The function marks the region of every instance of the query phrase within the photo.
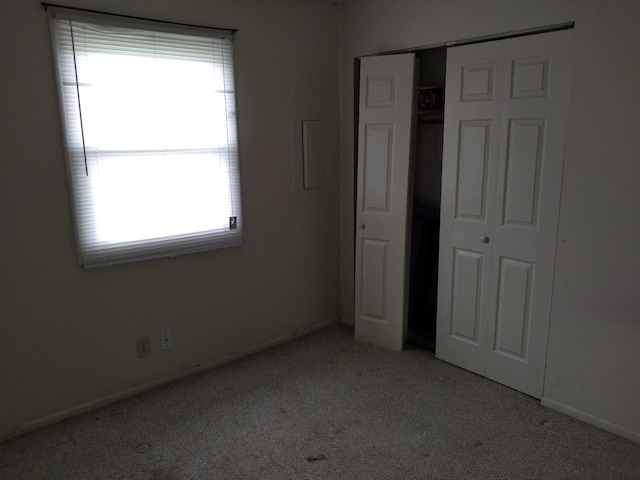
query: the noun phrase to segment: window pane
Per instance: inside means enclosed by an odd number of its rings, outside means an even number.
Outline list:
[[[91,54],[78,74],[86,145],[105,150],[126,150],[203,148],[225,145],[227,141],[227,124],[224,87],[222,79],[213,66],[200,62],[130,57],[119,55]]]
[[[99,174],[90,176],[94,195],[96,223],[98,227],[98,240],[109,242],[123,242],[223,229],[229,225],[229,208],[228,173],[215,154],[179,154],[154,154],[101,156],[98,162]]]

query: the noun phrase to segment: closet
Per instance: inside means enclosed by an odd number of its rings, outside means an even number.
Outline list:
[[[360,63],[358,120],[355,258],[355,336],[358,340],[401,351],[405,341],[436,351],[437,357],[539,398],[542,394],[560,197],[570,66],[571,26],[535,34],[507,35],[503,38],[452,47],[362,58]]]

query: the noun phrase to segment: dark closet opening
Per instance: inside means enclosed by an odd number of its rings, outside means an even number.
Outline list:
[[[413,163],[413,188],[410,254],[408,327],[407,342],[417,347],[435,352],[436,333],[438,267],[441,183],[442,177],[444,110],[444,93],[446,66],[446,46],[415,51],[418,60],[417,95],[417,117],[415,129],[415,143]]]

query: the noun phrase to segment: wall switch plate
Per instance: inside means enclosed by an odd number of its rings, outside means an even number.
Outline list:
[[[161,333],[161,349],[165,350],[166,349],[172,348],[172,334],[171,330],[166,330]]]
[[[151,347],[150,336],[146,336],[140,337],[136,339],[136,343],[137,357],[142,358],[151,355]]]

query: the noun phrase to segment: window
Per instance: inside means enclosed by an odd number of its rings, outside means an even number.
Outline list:
[[[177,26],[170,24],[82,12],[49,6],[54,50],[57,60],[62,109],[75,215],[79,260],[85,268],[240,245],[242,239],[242,227],[231,35],[229,31]]]

